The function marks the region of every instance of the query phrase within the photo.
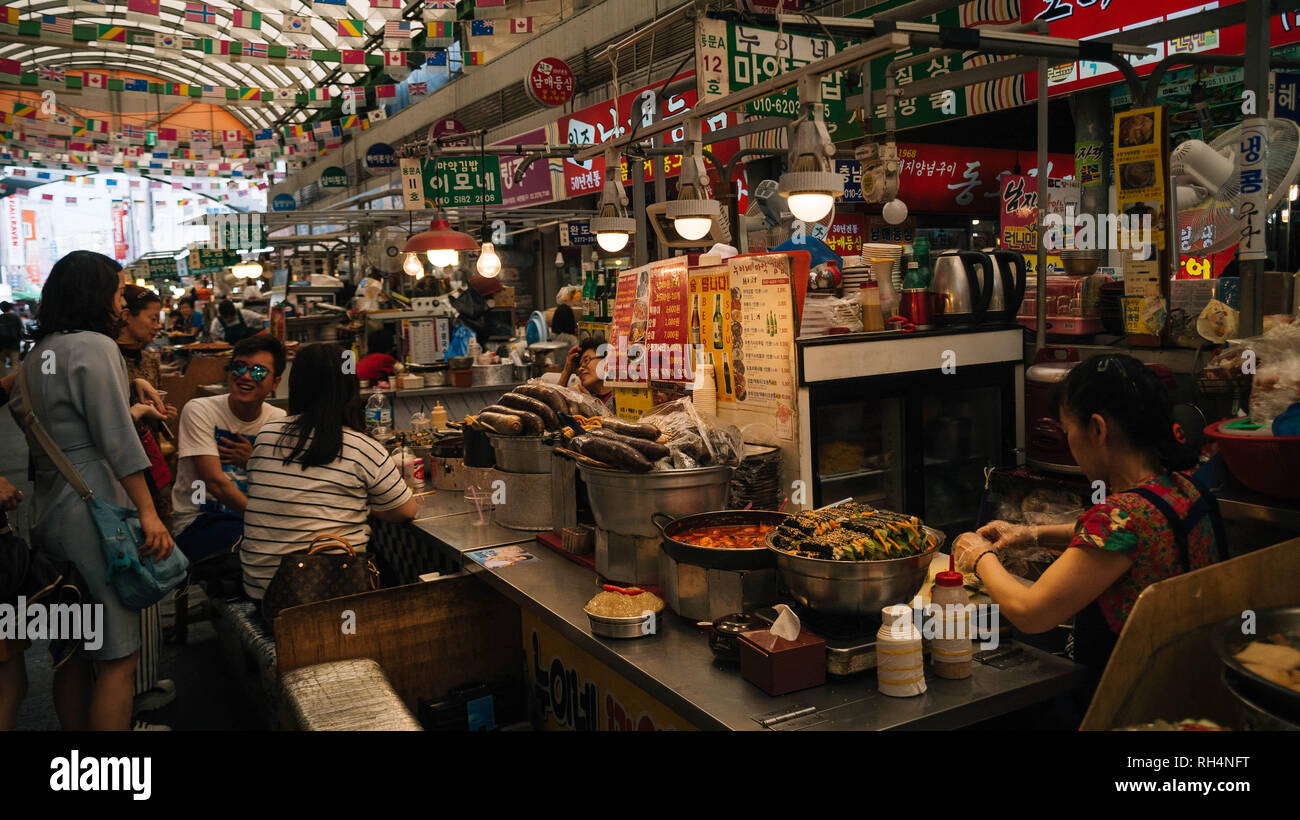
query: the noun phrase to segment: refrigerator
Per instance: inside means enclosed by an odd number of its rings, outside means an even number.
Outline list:
[[[988,469],[1022,465],[1024,453],[1024,396],[1023,333],[1017,326],[999,325],[990,327],[948,328],[905,334],[851,334],[798,340],[800,445],[799,482],[792,488],[794,508],[815,508],[850,498],[884,509],[910,513],[952,537],[976,525]]]

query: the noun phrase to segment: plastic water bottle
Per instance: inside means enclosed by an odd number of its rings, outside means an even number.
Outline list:
[[[387,438],[392,426],[392,411],[386,396],[383,392],[376,391],[371,396],[364,408],[366,431],[371,437],[380,440]]]

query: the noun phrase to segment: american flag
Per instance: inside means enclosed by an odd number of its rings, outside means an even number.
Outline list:
[[[73,32],[72,18],[52,15],[41,15],[41,33],[64,35],[71,37]]]
[[[303,45],[296,45],[287,48],[286,57],[293,60],[310,60],[312,57],[312,49]]]
[[[38,69],[38,77],[40,80],[54,82],[65,82],[66,78],[66,68],[55,66],[40,66]]]
[[[413,38],[414,34],[409,21],[390,21],[385,23],[383,36],[387,40],[408,40]]]

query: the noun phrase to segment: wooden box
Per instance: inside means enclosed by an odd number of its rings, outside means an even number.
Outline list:
[[[784,640],[765,629],[743,632],[738,637],[742,676],[772,696],[776,696],[825,684],[827,660],[825,640],[805,630],[793,641]]]

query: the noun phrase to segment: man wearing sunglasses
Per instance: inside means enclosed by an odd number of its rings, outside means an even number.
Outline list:
[[[192,399],[184,405],[178,432],[177,475],[172,494],[174,523],[173,532],[178,547],[194,562],[222,554],[229,556],[242,537],[247,482],[246,467],[256,435],[267,422],[284,417],[286,412],[265,402],[274,392],[285,369],[285,349],[280,341],[267,333],[241,339],[234,347],[226,369],[229,394]],[[238,564],[232,568],[238,578]]]

